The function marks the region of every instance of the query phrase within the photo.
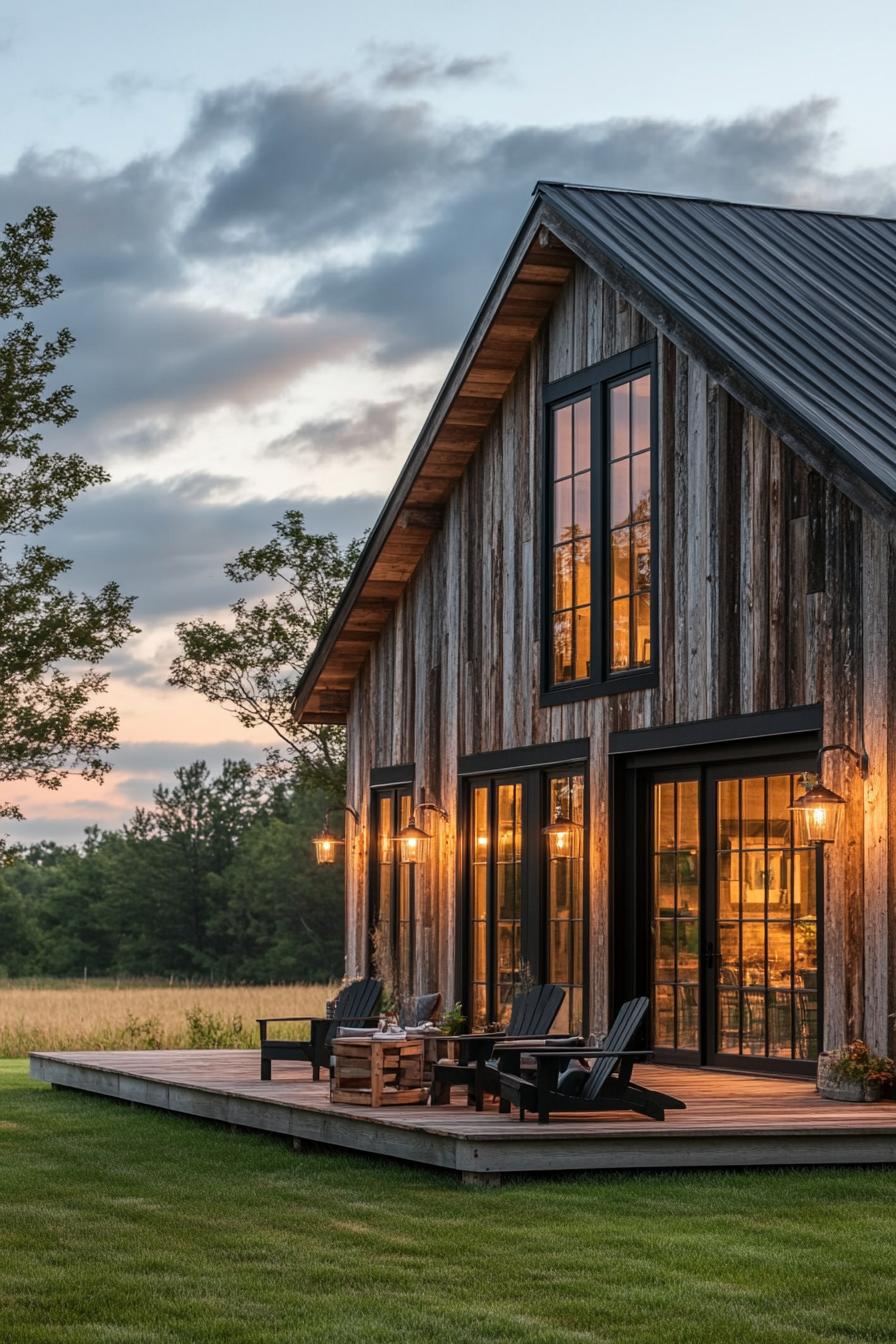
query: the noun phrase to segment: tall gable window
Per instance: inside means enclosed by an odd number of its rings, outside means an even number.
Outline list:
[[[656,539],[655,366],[652,342],[583,371],[546,388],[545,596],[543,701],[554,703],[656,683],[656,606],[653,558]]]

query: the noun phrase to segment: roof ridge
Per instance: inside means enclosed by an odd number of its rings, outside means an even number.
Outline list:
[[[830,217],[861,220],[876,223],[896,224],[896,216],[889,216],[803,206],[776,205],[766,202],[735,201],[722,198],[695,194],[651,191],[643,189],[567,182],[561,179],[539,179],[533,189],[533,195],[538,194],[542,188],[549,187],[586,192],[598,195],[616,195],[639,196],[676,202],[690,202],[738,209],[772,211],[787,214]]]

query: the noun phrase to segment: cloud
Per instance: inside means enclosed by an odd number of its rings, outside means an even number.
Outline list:
[[[444,195],[406,247],[381,249],[359,264],[327,264],[300,280],[284,305],[285,311],[345,313],[373,323],[380,336],[381,355],[400,362],[426,350],[451,348],[461,339],[524,212],[532,183],[544,178],[765,202],[888,211],[896,199],[892,169],[838,177],[825,170],[836,144],[830,125],[833,103],[818,99],[782,110],[697,125],[668,120],[615,120],[565,128],[522,128],[494,134],[459,174],[448,178]]]
[[[265,450],[271,457],[299,459],[311,466],[332,460],[348,465],[363,460],[388,458],[399,444],[399,433],[403,417],[409,408],[419,407],[423,396],[429,397],[430,388],[421,395],[421,389],[408,388],[397,399],[386,401],[369,401],[353,408],[348,413],[304,421],[293,430],[270,441]]]
[[[76,150],[45,155],[30,150],[22,155],[12,169],[0,175],[0,210],[6,220],[22,219],[35,204],[51,205],[58,217],[53,266],[62,275],[67,296],[82,296],[104,286],[124,287],[131,302],[135,292],[142,296],[180,286],[185,280],[184,264],[176,243],[176,217],[185,200],[185,184],[170,172],[166,160],[156,156],[140,156],[114,171],[106,171],[90,156]]]
[[[81,421],[66,432],[74,447],[93,435],[103,454],[141,458],[171,450],[194,418],[229,408],[250,411],[279,397],[314,372],[373,358],[399,364],[449,352],[461,339],[525,209],[534,180],[545,177],[787,203],[887,210],[894,207],[893,173],[890,169],[836,176],[827,169],[836,148],[832,102],[822,99],[723,121],[689,123],[672,119],[610,119],[561,127],[501,127],[441,119],[424,99],[406,96],[426,76],[455,81],[489,74],[495,57],[441,57],[421,48],[382,48],[379,92],[312,79],[291,85],[251,84],[222,88],[202,96],[179,145],[109,170],[83,154],[27,152],[0,180],[0,211],[18,219],[38,200],[59,211],[57,265],[67,292],[46,317],[69,322],[78,340],[64,374],[75,386]],[[274,454],[302,441],[305,422],[337,450],[358,451],[344,412],[309,415],[294,435],[266,436]],[[240,285],[252,267],[270,270],[249,304],[239,301]]]
[[[81,420],[66,436],[70,447],[108,417],[107,432],[125,436],[113,449],[128,448],[128,435],[137,435],[140,454],[167,446],[190,418],[219,407],[254,406],[271,399],[316,366],[362,351],[367,337],[357,319],[271,312],[254,313],[196,296],[178,232],[187,192],[182,171],[172,157],[145,156],[113,172],[103,172],[91,158],[73,152],[42,156],[30,151],[7,174],[0,174],[0,212],[6,220],[22,219],[37,202],[51,205],[58,217],[53,266],[63,279],[64,295],[40,316],[47,326],[69,325],[77,340],[59,374],[74,385]]]
[[[142,455],[165,448],[192,417],[222,407],[251,407],[270,400],[313,368],[358,352],[364,345],[363,329],[356,319],[339,314],[332,318],[296,314],[248,316],[217,305],[200,306],[171,296],[150,296],[123,303],[120,295],[99,288],[88,297],[79,294],[63,297],[54,315],[75,329],[77,342],[64,367],[66,377],[74,385],[82,422],[107,419],[110,432],[137,433],[137,441],[122,446],[137,447]],[[165,423],[147,426],[144,421],[161,417]]]
[[[264,759],[264,749],[253,743],[235,739],[221,741],[214,744],[177,741],[122,742],[112,757],[116,771],[131,775],[145,775],[161,781],[163,774],[202,759],[213,772],[218,772],[225,759],[247,759],[257,763]]]
[[[370,238],[390,220],[398,228],[404,219],[420,211],[440,188],[440,178],[463,163],[472,129],[450,130],[437,123],[425,102],[383,103],[344,92],[322,82],[281,88],[252,85],[222,90],[204,97],[178,155],[191,163],[236,151],[235,160],[210,169],[206,194],[184,234],[184,247],[198,255],[330,248],[338,242]]]
[[[220,609],[251,588],[236,588],[223,574],[223,566],[244,546],[263,543],[271,534],[273,524],[290,508],[301,508],[311,531],[335,531],[344,543],[368,527],[377,514],[381,498],[361,495],[330,501],[277,498],[228,503],[219,498],[234,482],[202,472],[165,482],[140,481],[123,486],[107,485],[89,492],[74,503],[67,514],[44,535],[49,550],[75,559],[70,581],[90,592],[114,577],[126,593],[137,594],[136,619],[138,624]],[[131,655],[126,647],[118,657],[128,659]]]
[[[458,57],[448,60],[439,57],[428,48],[411,45],[375,45],[370,48],[373,63],[383,67],[374,81],[380,88],[403,91],[423,85],[430,86],[441,82],[458,83],[474,82],[493,74],[505,64],[504,58],[491,56]]]
[[[106,82],[106,90],[111,97],[124,103],[129,103],[143,96],[160,92],[165,93],[181,93],[190,88],[192,83],[184,77],[173,78],[159,78],[134,70],[122,70],[112,75]]]
[[[877,208],[894,197],[891,171],[839,177],[826,171],[836,146],[830,100],[816,99],[787,108],[698,123],[656,118],[609,119],[563,127],[497,127],[441,121],[426,102],[400,97],[385,101],[322,82],[273,88],[257,84],[217,91],[203,99],[179,153],[194,162],[210,161],[207,192],[183,234],[182,246],[193,256],[296,257],[299,276],[290,293],[270,299],[276,313],[351,317],[379,342],[379,355],[398,362],[423,353],[450,349],[460,339],[525,210],[534,181],[547,178],[774,202]],[[427,50],[400,48],[382,74],[391,92],[406,91],[437,72],[475,73],[461,62],[442,62]]]

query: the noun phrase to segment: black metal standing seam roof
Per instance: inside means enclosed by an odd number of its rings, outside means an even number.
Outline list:
[[[699,334],[731,364],[832,447],[858,472],[896,500],[896,220],[545,183],[539,183],[535,192],[590,239],[614,263],[636,278],[659,302]]]

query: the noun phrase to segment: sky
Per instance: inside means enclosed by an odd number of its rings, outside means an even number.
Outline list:
[[[87,825],[118,826],[181,764],[261,754],[266,741],[196,695],[166,685],[178,620],[222,615],[236,595],[222,568],[240,548],[265,541],[286,508],[301,508],[311,528],[355,537],[375,519],[540,178],[889,214],[896,213],[891,64],[896,18],[892,4],[868,0],[859,23],[849,21],[840,1],[641,0],[639,6],[531,0],[311,4],[301,0],[153,0],[0,2],[0,214],[5,222],[47,203],[58,213],[55,267],[66,289],[50,315],[78,340],[60,375],[74,385],[79,417],[52,440],[105,465],[112,480],[78,500],[44,540],[73,561],[71,585],[89,592],[113,578],[136,597],[135,618],[142,631],[109,661],[109,699],[121,712],[121,745],[102,787],[74,778],[61,791],[11,790],[29,819],[6,827],[11,839],[76,843]]]

